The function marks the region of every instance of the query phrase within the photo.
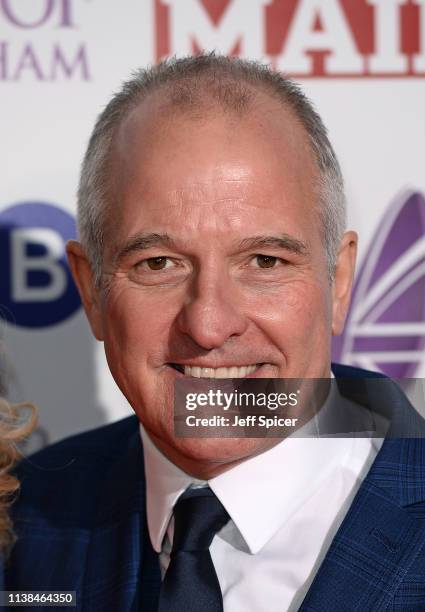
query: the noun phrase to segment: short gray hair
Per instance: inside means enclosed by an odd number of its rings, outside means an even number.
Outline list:
[[[309,100],[295,82],[261,63],[208,53],[202,55],[168,59],[153,67],[137,70],[113,97],[98,118],[92,133],[83,162],[78,192],[78,227],[81,241],[92,266],[96,283],[100,287],[102,275],[102,261],[106,230],[106,215],[110,200],[109,177],[111,165],[113,139],[124,118],[151,93],[163,90],[171,106],[194,111],[204,110],[210,105],[220,106],[225,110],[243,112],[250,104],[252,91],[259,90],[278,100],[287,108],[291,110],[306,132],[318,170],[318,198],[330,280],[333,276],[338,247],[345,228],[346,207],[343,180],[339,164],[322,120]]]

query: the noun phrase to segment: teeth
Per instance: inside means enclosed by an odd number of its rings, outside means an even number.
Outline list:
[[[243,378],[251,374],[259,367],[256,363],[255,365],[212,368],[206,367],[202,368],[197,366],[184,366],[184,375],[189,376],[200,378]]]

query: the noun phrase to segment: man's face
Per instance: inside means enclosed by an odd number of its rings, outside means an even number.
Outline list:
[[[241,118],[219,113],[196,119],[156,111],[154,101],[134,110],[121,127],[115,145],[113,171],[113,204],[104,261],[104,276],[109,289],[99,294],[96,306],[89,313],[95,334],[104,341],[107,358],[113,376],[154,441],[176,463],[188,471],[209,476],[242,459],[263,451],[276,441],[264,439],[178,439],[173,436],[173,382],[180,377],[325,377],[329,376],[333,299],[317,206],[315,167],[305,134],[290,115],[265,98],[260,109]]]

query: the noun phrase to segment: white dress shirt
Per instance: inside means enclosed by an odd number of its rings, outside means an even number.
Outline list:
[[[363,479],[367,473],[382,443],[382,439],[353,437],[349,438],[287,438],[266,452],[249,459],[208,481],[209,486],[229,513],[231,520],[214,538],[210,550],[221,588],[225,612],[281,612],[298,610],[327,551]],[[153,548],[159,553],[162,575],[168,566],[173,534],[172,510],[180,495],[190,486],[201,486],[206,484],[185,473],[172,463],[157,449],[141,426],[145,461],[148,528]],[[352,408],[352,403],[338,394],[335,387],[330,395],[340,410]]]

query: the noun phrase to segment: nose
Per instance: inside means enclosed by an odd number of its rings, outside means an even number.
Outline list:
[[[219,274],[217,270],[210,270],[210,272],[200,272],[195,278],[188,290],[185,302],[180,311],[177,318],[177,324],[180,331],[190,337],[196,344],[204,349],[209,350],[223,346],[229,338],[242,335],[247,328],[248,323],[241,307],[241,302],[237,289],[229,278],[224,274]]]

